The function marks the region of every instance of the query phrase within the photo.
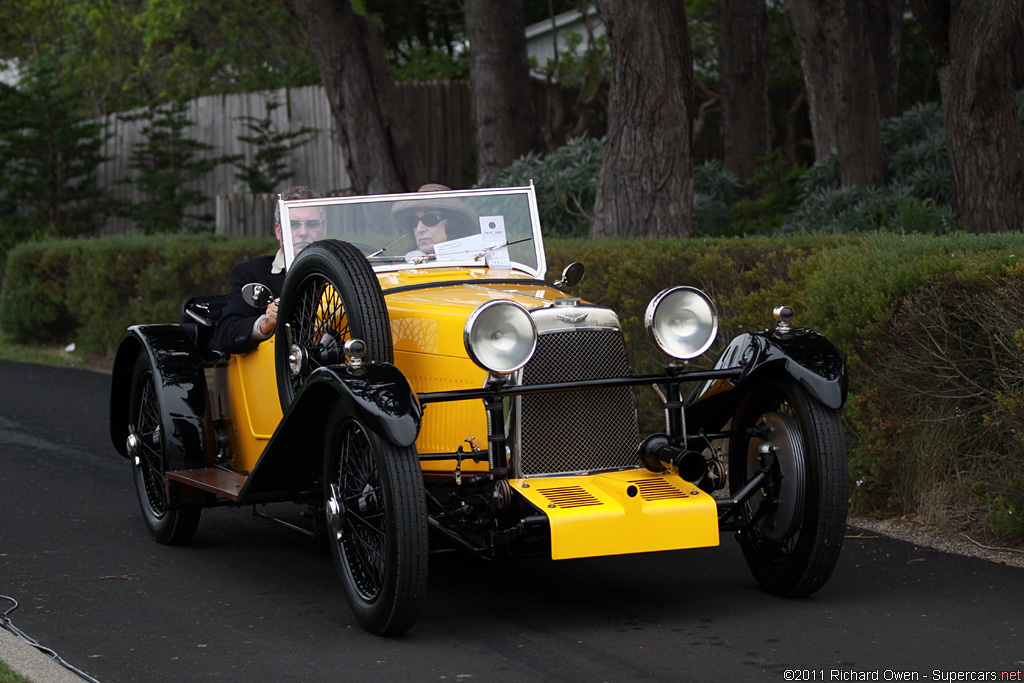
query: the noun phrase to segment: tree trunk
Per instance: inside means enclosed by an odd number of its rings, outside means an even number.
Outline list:
[[[970,232],[981,233],[1021,230],[1024,213],[1024,132],[1016,109],[1014,86],[1015,67],[1011,61],[1023,4],[1020,0],[910,0],[910,6],[927,36],[938,71],[957,216]]]
[[[757,160],[769,152],[769,116],[766,66],[768,62],[767,11],[765,0],[719,0],[719,65],[721,81],[723,155],[725,169],[743,181],[749,180],[756,168]]]
[[[794,27],[801,44],[801,57],[811,114],[816,160],[824,161],[833,150],[838,152],[843,185],[876,186],[885,183],[885,170],[881,136],[881,118],[896,114],[902,0],[790,0],[790,11]]]
[[[538,125],[532,95],[527,57],[522,0],[465,0],[466,33],[470,44],[470,76],[472,87],[472,105],[476,145],[478,182],[491,180],[519,157],[529,152],[538,138]]]
[[[671,237],[692,236],[693,173],[692,162],[693,81],[692,58],[684,3],[674,0],[597,0],[596,4],[604,22],[613,68],[606,140],[597,192],[591,237],[617,236],[624,237],[644,236]]]
[[[865,0],[864,5],[867,18],[867,34],[876,75],[877,94],[881,119],[895,117],[900,113],[898,99],[899,71],[902,47],[902,23],[905,4],[905,0]]]
[[[822,164],[837,148],[837,102],[834,90],[832,61],[836,58],[827,47],[824,30],[815,8],[816,0],[790,0],[790,16],[800,44],[801,64],[807,95],[816,161]]]
[[[841,181],[844,186],[877,187],[885,184],[885,168],[881,134],[881,114],[876,72],[870,38],[866,4],[861,0],[825,0],[819,4],[819,11],[827,17],[823,22],[827,42],[836,58],[832,63],[836,71],[834,82],[837,98],[837,110],[836,131]]]
[[[394,86],[379,31],[367,18],[355,14],[348,0],[282,0],[296,17],[311,46],[332,111],[344,160],[353,191],[359,194],[369,194],[408,191],[427,181],[414,167],[418,158],[406,122],[395,116],[398,109],[394,101]],[[316,188],[325,191],[331,188]]]

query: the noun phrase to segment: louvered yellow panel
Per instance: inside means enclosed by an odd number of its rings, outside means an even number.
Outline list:
[[[713,546],[719,543],[717,507],[713,498],[675,475],[667,473],[654,473],[641,468],[586,476],[544,477],[512,480],[513,489],[548,516],[551,533],[551,552],[553,560]]]

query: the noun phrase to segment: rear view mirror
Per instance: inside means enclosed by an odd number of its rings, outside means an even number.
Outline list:
[[[244,301],[250,305],[257,308],[264,308],[272,302],[275,298],[270,288],[259,283],[248,283],[242,287],[242,296]]]
[[[585,271],[584,265],[579,262],[570,263],[563,271],[561,279],[553,284],[557,287],[574,287],[583,279]]]

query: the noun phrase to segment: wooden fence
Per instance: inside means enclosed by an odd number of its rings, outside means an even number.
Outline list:
[[[216,219],[215,232],[219,235],[244,236],[269,236],[274,234],[276,194],[260,194],[238,193],[216,195]]]
[[[188,102],[187,117],[195,124],[185,129],[186,136],[214,146],[209,155],[243,154],[249,161],[256,150],[250,144],[238,140],[238,136],[250,134],[239,117],[266,118],[266,103],[273,98],[283,104],[270,114],[276,129],[287,132],[305,127],[314,129],[310,142],[289,154],[290,169],[295,173],[288,185],[308,185],[323,194],[344,194],[352,188],[336,136],[329,102],[321,85],[292,89],[203,97]],[[399,112],[409,119],[427,177],[421,182],[440,182],[455,187],[464,187],[472,181],[473,138],[468,85],[461,82],[399,83]],[[210,199],[204,204],[193,208],[195,213],[217,215],[216,231],[223,234],[272,234],[273,201],[245,194],[249,188],[235,176],[237,168],[223,163],[191,185]],[[99,184],[121,202],[138,202],[143,198],[134,184],[116,181],[134,175],[128,165],[134,144],[144,142],[142,131],[145,121],[128,121],[114,114],[104,122],[111,136],[102,151],[110,159],[98,168]],[[104,234],[132,232],[131,220],[113,217],[103,229]]]

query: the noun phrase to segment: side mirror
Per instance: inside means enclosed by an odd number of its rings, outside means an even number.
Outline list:
[[[257,308],[264,308],[270,304],[275,298],[271,290],[266,286],[259,283],[248,283],[242,287],[242,296],[244,301],[250,305]]]
[[[573,262],[566,266],[562,273],[561,279],[554,283],[556,287],[574,287],[583,279],[585,272],[585,266],[579,262]]]

